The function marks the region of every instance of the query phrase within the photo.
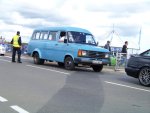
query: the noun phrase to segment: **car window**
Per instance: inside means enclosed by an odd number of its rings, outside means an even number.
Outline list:
[[[143,56],[150,56],[150,51],[148,51],[144,53]]]

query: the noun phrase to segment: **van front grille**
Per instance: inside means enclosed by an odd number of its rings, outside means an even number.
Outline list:
[[[105,54],[107,53],[102,52],[92,51],[88,51],[88,57],[93,58],[105,58]]]

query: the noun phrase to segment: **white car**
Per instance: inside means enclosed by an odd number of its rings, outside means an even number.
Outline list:
[[[0,44],[0,55],[3,55],[4,56],[6,52],[6,47],[2,44]]]

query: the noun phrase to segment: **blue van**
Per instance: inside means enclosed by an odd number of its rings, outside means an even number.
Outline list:
[[[80,28],[72,27],[48,27],[46,28],[41,28],[35,29],[30,40],[28,44],[28,54],[32,56],[35,64],[44,64],[44,61],[53,61],[58,62],[59,67],[60,66],[64,66],[66,70],[73,70],[75,67],[80,65],[84,66],[84,65],[92,67],[95,72],[99,72],[103,69],[103,65],[109,64],[109,51],[106,49],[97,46],[97,43],[96,43],[93,35],[88,30]]]

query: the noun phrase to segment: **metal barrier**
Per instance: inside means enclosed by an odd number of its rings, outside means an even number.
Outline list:
[[[116,56],[116,64],[114,70],[117,71],[121,69],[124,69],[125,66],[127,61],[127,54],[125,53],[118,53],[117,51]]]
[[[12,52],[12,45],[10,44],[4,44],[5,48],[6,48],[6,52]],[[23,44],[25,45],[22,45],[21,53],[23,54],[27,54],[27,44]]]

